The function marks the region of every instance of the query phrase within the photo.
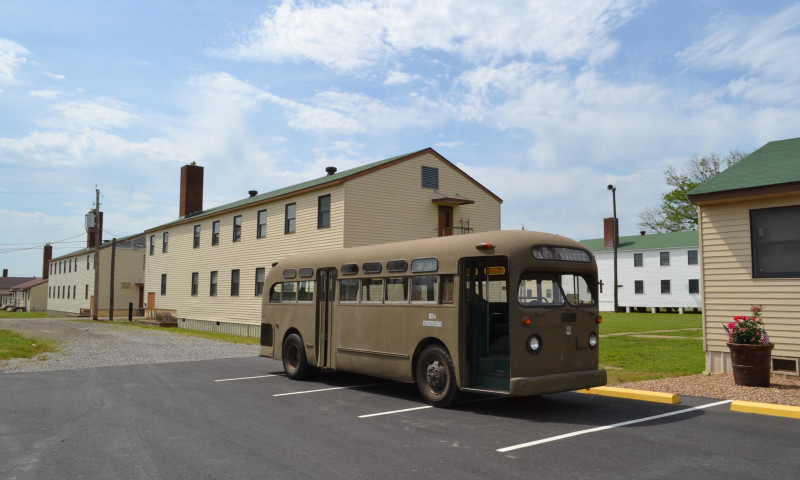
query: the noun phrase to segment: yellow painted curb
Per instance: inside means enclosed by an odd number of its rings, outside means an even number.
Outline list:
[[[674,394],[637,390],[609,387],[593,387],[595,388],[577,390],[578,393],[589,394],[593,394],[613,397],[630,399],[653,402],[675,404],[680,403],[679,395]]]
[[[743,401],[733,401],[731,404],[730,410],[739,412],[760,414],[800,419],[800,407],[791,406],[760,403]]]

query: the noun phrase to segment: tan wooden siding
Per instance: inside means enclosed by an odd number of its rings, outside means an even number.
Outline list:
[[[433,190],[421,187],[421,166],[437,167],[439,174],[439,191],[449,196],[459,195],[474,201],[474,205],[460,205],[453,208],[453,227],[466,226],[468,221],[474,232],[500,230],[500,203],[466,178],[459,172],[433,155],[428,154],[419,156],[347,182],[346,187],[347,210],[346,215],[345,246],[357,246],[438,236],[438,206],[430,200],[437,196]]]
[[[344,190],[342,186],[334,186],[288,199],[255,205],[163,229],[147,231],[148,245],[150,235],[155,235],[156,243],[153,256],[147,255],[146,292],[155,292],[156,309],[176,310],[178,318],[216,322],[260,323],[261,297],[255,295],[255,269],[262,267],[268,272],[272,264],[291,253],[337,248],[342,246],[344,207]],[[322,229],[317,228],[318,196],[331,194],[331,227]],[[296,203],[296,231],[292,234],[284,234],[285,206],[290,203]],[[257,238],[257,211],[267,209],[267,233],[265,238]],[[240,269],[239,297],[231,297],[231,270]],[[242,214],[241,241],[233,243],[233,217]],[[220,223],[219,245],[211,246],[212,223],[218,219]],[[210,296],[210,274],[213,270],[218,272],[217,296]],[[191,296],[191,272],[198,272],[198,295]],[[194,225],[201,225],[200,248],[193,248]],[[167,273],[167,296],[160,295],[161,277],[163,273]],[[169,231],[168,253],[162,253],[163,231]]]
[[[800,195],[793,198],[773,199],[742,204],[707,205],[700,209],[702,276],[704,300],[703,319],[706,352],[728,352],[723,325],[732,322],[734,316],[749,314],[751,305],[764,305],[763,319],[768,333],[775,346],[772,356],[800,357],[800,278],[753,278],[751,250],[749,210],[800,204]]]

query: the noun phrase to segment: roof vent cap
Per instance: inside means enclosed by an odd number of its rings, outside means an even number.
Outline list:
[[[326,167],[327,176],[328,175],[332,175],[336,173],[337,172],[337,168],[333,166],[328,166],[330,167]]]
[[[253,197],[257,195],[258,193],[258,191],[256,190],[249,190],[248,192],[250,197]]]
[[[644,236],[646,233],[646,231],[642,230],[639,232],[641,236]]]

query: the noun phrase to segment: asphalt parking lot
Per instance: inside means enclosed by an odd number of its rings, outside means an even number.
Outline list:
[[[136,365],[5,375],[0,378],[0,479],[122,478],[286,478],[538,478],[796,478],[800,460],[797,456],[798,420],[732,412],[727,401],[683,396],[680,404],[672,405],[580,394],[572,392],[521,399],[467,394],[454,409],[434,409],[423,403],[415,386],[344,373],[325,372],[313,381],[296,382],[284,377],[279,361],[254,357],[190,362]]]

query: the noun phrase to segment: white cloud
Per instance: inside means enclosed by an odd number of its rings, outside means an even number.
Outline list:
[[[48,99],[52,99],[57,97],[61,93],[57,90],[53,90],[47,89],[49,90],[32,90],[28,93],[31,97]]]
[[[396,70],[394,70],[387,73],[384,85],[402,85],[407,84],[422,78],[419,75],[411,74]]]
[[[59,80],[63,80],[65,77],[64,75],[52,73],[47,71],[44,72],[44,76],[45,75],[51,78]]]
[[[29,51],[17,43],[6,39],[0,38],[0,84],[12,84],[16,83],[15,74],[20,65],[27,61],[25,55],[29,54]]]
[[[708,35],[676,55],[681,60],[696,70],[735,71],[745,71],[740,76],[730,81],[725,87],[718,90],[720,95],[772,104],[797,103],[800,96],[800,70],[796,67],[800,61],[800,4],[795,4],[776,14],[757,22],[738,16],[719,16],[707,27]]]
[[[468,61],[497,61],[520,55],[528,58],[540,55],[552,61],[579,59],[595,64],[608,58],[616,52],[619,43],[609,37],[609,33],[636,15],[649,0],[606,0],[588,3],[580,0],[536,2],[521,0],[501,2],[477,2],[469,0],[443,0],[435,2],[424,0],[347,0],[337,4],[285,0],[282,4],[263,15],[258,24],[244,34],[238,45],[223,54],[236,58],[263,61],[312,61],[342,72],[353,71],[385,62],[398,54],[413,51],[439,51],[457,55]]]
[[[40,121],[41,125],[54,128],[66,130],[101,129],[106,130],[128,127],[138,119],[137,115],[131,112],[129,107],[121,102],[108,99],[100,99],[93,101],[75,101],[65,102],[53,105],[50,109],[54,114]]]

